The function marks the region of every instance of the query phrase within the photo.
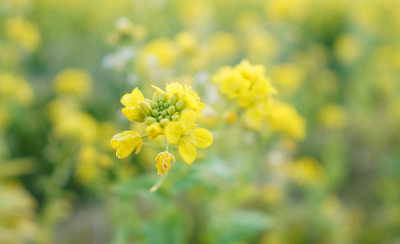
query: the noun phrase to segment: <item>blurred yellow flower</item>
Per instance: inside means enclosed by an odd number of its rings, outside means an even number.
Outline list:
[[[160,38],[151,41],[147,43],[141,51],[138,58],[141,66],[144,70],[149,70],[156,67],[168,67],[174,64],[178,56],[178,51],[177,47],[174,42],[166,38]]]
[[[162,175],[167,174],[167,173],[171,166],[170,162],[171,158],[175,163],[175,158],[172,154],[165,151],[163,152],[159,153],[156,158],[156,166],[158,174],[158,175]]]
[[[271,68],[271,75],[273,80],[277,85],[279,87],[284,91],[296,91],[298,88],[305,75],[303,69],[295,65],[291,64],[280,64],[282,65],[277,65]]]
[[[79,181],[84,184],[87,184],[93,181],[93,180],[98,173],[97,165],[98,159],[98,153],[96,149],[91,145],[87,144],[87,145],[82,146],[78,154],[78,164],[76,168],[76,174]]]
[[[193,33],[187,32],[178,32],[180,33],[176,34],[174,38],[177,44],[182,51],[189,54],[193,52],[197,49],[198,45],[197,40]]]
[[[5,30],[6,35],[13,41],[14,41],[24,49],[29,52],[33,52],[38,48],[40,41],[40,37],[38,27],[34,24],[28,20],[27,20],[22,17],[18,16],[10,18],[6,21]]]
[[[352,34],[342,34],[335,40],[334,47],[335,54],[339,60],[346,63],[347,62],[351,62],[358,58],[361,53],[361,44],[356,37]]]
[[[318,119],[321,124],[325,127],[330,128],[343,128],[346,124],[346,114],[344,108],[334,104],[329,104],[320,109],[318,113]]]
[[[236,112],[235,112],[231,110],[224,112],[223,117],[222,115],[223,120],[229,123],[232,123],[237,120],[237,116]]]
[[[137,132],[133,131],[123,131],[125,132],[116,135],[112,138],[111,143],[112,147],[117,150],[115,155],[119,158],[125,158],[131,154],[136,146],[136,150],[135,154],[138,154],[142,148],[143,142],[140,135]]]
[[[269,116],[268,117],[268,123],[274,131],[284,133],[293,137],[299,140],[303,140],[306,136],[306,123],[305,119],[298,114],[295,108],[291,105],[283,103],[280,103],[273,107]]]
[[[292,178],[300,184],[314,184],[321,183],[324,179],[325,175],[325,171],[324,169],[317,160],[311,157],[307,156],[306,156],[296,160],[295,161],[291,166],[290,168],[291,172],[290,173]]]
[[[84,97],[90,94],[92,85],[92,80],[90,74],[84,70],[71,68],[70,69],[66,69],[57,74],[54,81],[54,85],[55,91],[59,94],[70,94],[77,95],[81,97]]]
[[[19,102],[23,105],[28,105],[32,102],[34,97],[32,88],[28,82],[22,77],[14,75],[10,73],[0,73],[0,100],[7,101],[17,100]]]
[[[163,130],[159,123],[152,123],[152,124],[146,127],[146,133],[149,134],[150,137],[154,139],[155,138],[159,135],[163,134]]]
[[[171,143],[179,146],[179,152],[182,158],[186,163],[190,164],[196,159],[197,153],[195,146],[202,148],[206,148],[210,146],[213,140],[212,135],[208,130],[202,128],[194,129],[196,127],[195,123],[196,117],[196,113],[190,109],[186,111],[182,112],[180,121],[178,122],[173,121],[167,124],[164,131],[166,139]]]

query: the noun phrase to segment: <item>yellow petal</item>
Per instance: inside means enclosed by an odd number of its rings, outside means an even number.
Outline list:
[[[192,110],[186,110],[181,113],[180,123],[181,122],[185,130],[193,126],[196,120],[196,113]]]
[[[136,88],[131,92],[133,96],[134,96],[137,101],[144,101],[144,97],[141,91],[137,88]]]
[[[164,134],[166,138],[169,143],[177,145],[179,142],[183,133],[184,133],[184,129],[181,123],[180,122],[176,122],[172,121],[174,122],[169,122],[164,129]]]
[[[137,146],[135,154],[138,154],[140,152],[143,145],[143,141],[141,140],[140,140]]]
[[[194,96],[190,94],[186,94],[183,98],[186,102],[186,108],[190,108],[196,110],[197,108],[197,102]]]
[[[197,152],[194,145],[186,140],[182,140],[179,144],[178,150],[182,158],[187,164],[191,164],[196,159],[197,153]]]
[[[212,143],[213,142],[213,138],[211,132],[206,129],[202,128],[198,128],[193,131],[190,137],[195,143],[196,146],[200,148],[205,148],[209,147]]]
[[[206,104],[202,103],[198,103],[197,110],[201,110],[205,108],[206,106]]]
[[[161,89],[153,85],[151,85],[151,86],[161,93],[163,93],[165,92]]]
[[[173,83],[169,85],[167,85],[166,90],[170,95],[172,95],[176,93],[180,94],[183,90],[183,86],[178,83]]]

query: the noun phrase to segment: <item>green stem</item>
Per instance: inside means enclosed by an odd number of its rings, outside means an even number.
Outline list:
[[[166,140],[165,139],[166,145],[166,150],[168,153],[169,147],[169,142]]]
[[[141,136],[142,139],[150,136],[147,134]]]

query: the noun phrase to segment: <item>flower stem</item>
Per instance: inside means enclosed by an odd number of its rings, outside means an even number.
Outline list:
[[[157,182],[154,186],[150,188],[150,193],[152,193],[158,190],[159,188],[163,183],[165,181],[166,175],[164,176],[160,176],[158,181]]]
[[[147,134],[141,136],[142,139],[150,136]]]

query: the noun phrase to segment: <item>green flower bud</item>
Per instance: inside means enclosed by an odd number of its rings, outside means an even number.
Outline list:
[[[169,119],[171,122],[172,118],[171,115],[167,115],[165,118]]]
[[[159,121],[160,122],[163,118],[164,120],[164,117],[160,115],[160,116],[157,117],[157,121]]]
[[[176,112],[180,112],[184,109],[186,105],[186,101],[185,100],[181,100],[177,102],[175,106],[175,108]]]
[[[144,122],[144,118],[134,118],[136,119],[132,119],[132,121],[141,123]]]
[[[145,102],[146,102],[151,105],[152,104],[152,100],[151,100],[147,98],[145,98]]]
[[[169,110],[167,110],[169,115],[173,115],[175,112],[175,106],[172,106],[172,105],[167,109]]]
[[[172,120],[175,121],[179,121],[180,117],[179,114],[175,114],[171,116]]]
[[[167,115],[167,111],[163,110],[165,111],[161,111],[160,114],[164,117]]]
[[[169,121],[170,123],[170,120],[166,118],[164,118],[160,120],[160,124],[163,128]]]
[[[157,91],[153,93],[153,101],[156,102],[158,101],[158,97],[160,93],[161,92]]]
[[[158,101],[160,102],[164,102],[162,103],[166,102],[166,97],[165,93],[160,93],[158,96]]]
[[[154,102],[152,102],[151,105],[153,109],[159,108],[158,107],[158,103]]]
[[[175,94],[171,96],[168,100],[169,104],[171,105],[175,105],[179,99],[179,95],[175,93]]]
[[[168,103],[167,101],[164,105],[165,108],[168,108],[170,105],[169,101]]]
[[[151,116],[147,117],[146,116],[145,123],[148,125],[150,125],[158,121],[153,117],[149,117]]]
[[[155,109],[153,109],[152,114],[153,117],[157,117],[159,114],[159,112]]]
[[[156,110],[159,112],[160,111],[160,107],[159,106]]]
[[[159,102],[159,106],[161,110],[162,109],[164,105],[164,102]]]
[[[146,116],[150,116],[152,114],[152,110],[150,105],[148,104],[150,103],[144,102],[140,102],[139,105],[141,112]]]

